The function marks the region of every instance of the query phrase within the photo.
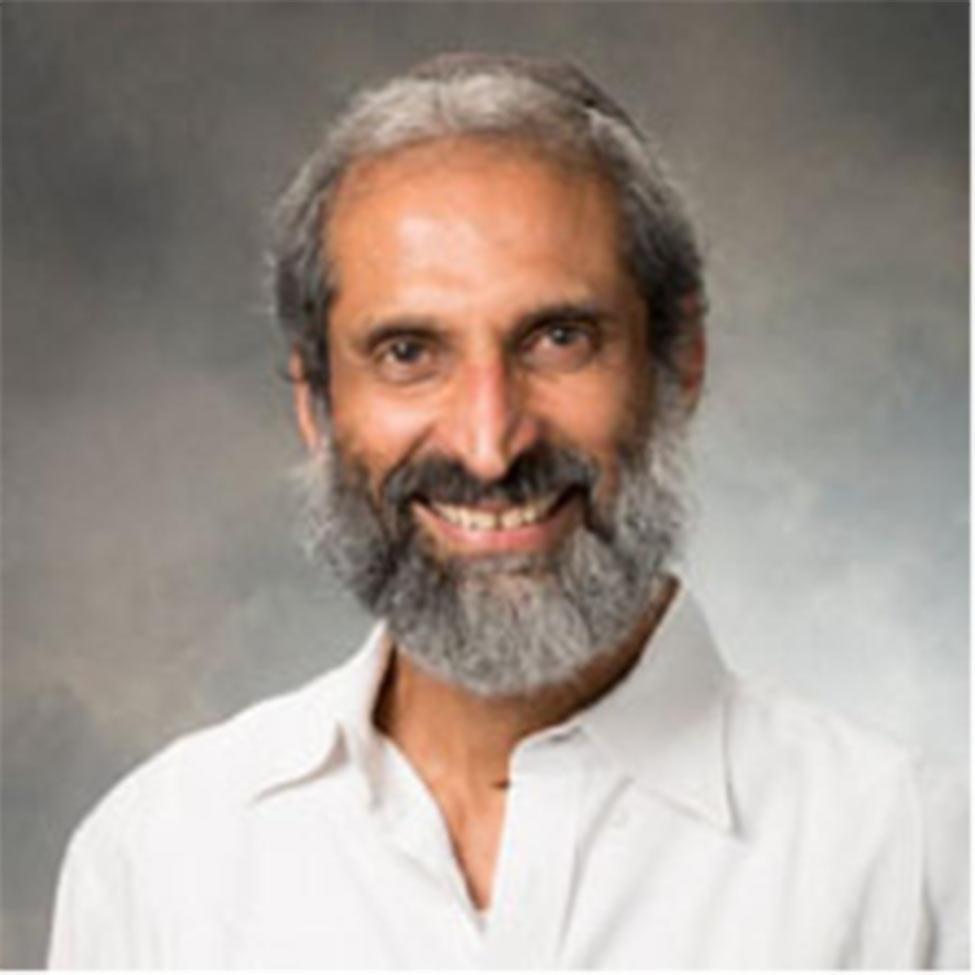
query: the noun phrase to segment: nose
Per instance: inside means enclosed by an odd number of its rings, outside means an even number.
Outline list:
[[[488,360],[470,364],[456,378],[451,402],[441,419],[438,441],[445,453],[463,463],[470,473],[484,480],[494,480],[504,476],[514,459],[538,440],[539,424],[529,412],[524,379],[513,375],[501,354]]]

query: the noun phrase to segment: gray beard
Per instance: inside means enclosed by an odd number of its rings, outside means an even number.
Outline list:
[[[684,419],[672,385],[660,382],[653,427],[635,447],[620,449],[618,488],[607,512],[600,514],[588,498],[587,516],[553,552],[445,559],[434,554],[414,522],[405,528],[376,508],[361,468],[339,456],[331,436],[324,436],[320,449],[297,471],[302,510],[302,543],[309,555],[326,564],[372,614],[384,618],[398,649],[419,667],[445,681],[486,697],[523,695],[570,682],[598,658],[621,646],[643,617],[682,540],[685,519],[683,477],[685,446]]]

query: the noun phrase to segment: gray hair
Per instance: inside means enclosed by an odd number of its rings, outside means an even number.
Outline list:
[[[657,150],[622,109],[576,67],[564,62],[506,56],[449,53],[430,60],[372,90],[361,92],[332,126],[280,200],[275,215],[274,294],[277,317],[300,362],[300,376],[325,403],[328,395],[327,316],[337,283],[322,233],[343,175],[353,163],[424,142],[451,137],[510,139],[535,146],[552,157],[593,167],[615,187],[623,223],[622,255],[647,305],[651,355],[673,376],[682,339],[699,326],[705,308],[701,256],[681,201],[665,173]]]

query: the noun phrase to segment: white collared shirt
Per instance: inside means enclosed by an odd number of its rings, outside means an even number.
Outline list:
[[[596,704],[563,724],[524,739],[514,752],[491,906],[483,916],[473,908],[436,803],[406,760],[372,725],[371,714],[390,651],[381,627],[353,660],[298,692],[263,703],[226,723],[181,740],[121,782],[82,824],[69,847],[59,889],[50,958],[51,967],[120,968],[549,968],[899,968],[967,966],[965,792],[926,785],[907,751],[825,712],[734,678],[721,664],[702,616],[688,595],[679,594],[631,673]]]

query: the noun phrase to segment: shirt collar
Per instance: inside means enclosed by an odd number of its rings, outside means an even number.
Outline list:
[[[367,770],[375,760],[376,735],[372,723],[372,713],[388,664],[391,645],[384,625],[380,623],[374,626],[360,650],[342,665],[320,677],[285,700],[265,739],[264,761],[257,763],[254,798],[263,798],[311,780],[327,772],[345,757]]]
[[[637,664],[618,686],[570,722],[586,730],[623,772],[644,789],[724,829],[732,829],[733,822],[728,793],[725,740],[725,710],[730,678],[719,658],[703,615],[690,595],[681,586],[648,642]],[[296,707],[266,738],[265,761],[258,764],[257,796],[266,796],[325,774],[344,754],[372,780],[378,742],[371,717],[392,647],[383,624],[375,626],[361,650],[342,666],[317,680],[294,696]]]
[[[579,716],[579,723],[628,776],[644,789],[726,830],[733,828],[725,745],[727,699],[731,679],[718,655],[705,619],[693,598],[680,587],[635,666],[618,686]]]

